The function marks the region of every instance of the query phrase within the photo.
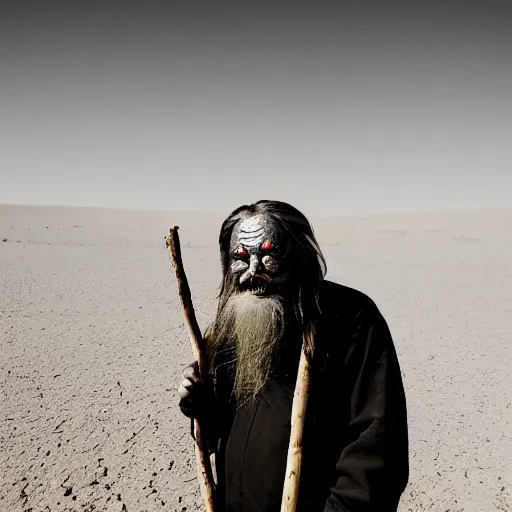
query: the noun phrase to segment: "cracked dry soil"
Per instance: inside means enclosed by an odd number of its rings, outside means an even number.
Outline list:
[[[189,422],[178,413],[176,391],[183,367],[191,361],[191,352],[176,291],[174,276],[163,239],[171,225],[179,224],[185,264],[200,325],[204,327],[213,316],[220,273],[216,240],[223,215],[144,213],[56,208],[0,206],[0,379],[1,393],[0,442],[0,510],[7,512],[80,511],[202,511]],[[512,466],[512,393],[510,384],[512,315],[511,213],[455,213],[312,220],[328,262],[328,278],[362,289],[375,299],[391,326],[402,367],[409,406],[411,478],[399,511],[485,512],[511,510]]]

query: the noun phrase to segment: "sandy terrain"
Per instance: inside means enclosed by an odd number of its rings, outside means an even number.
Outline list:
[[[179,224],[185,263],[202,327],[212,318],[220,275],[216,239],[223,215],[142,213],[77,209],[0,206],[0,411],[0,511],[189,511],[202,510],[189,425],[177,408],[176,391],[183,366],[192,358],[163,237],[171,224]],[[512,386],[509,379],[512,366],[512,212],[448,213],[379,216],[362,218],[312,219],[329,266],[328,278],[363,290],[376,301],[391,326],[402,366],[409,405],[411,449],[411,477],[400,511],[483,512],[512,510]]]

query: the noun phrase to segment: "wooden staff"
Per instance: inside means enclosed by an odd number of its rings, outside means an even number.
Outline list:
[[[292,406],[290,441],[287,458],[287,462],[281,507],[281,512],[295,512],[298,503],[300,479],[302,459],[304,426],[306,409],[310,383],[311,371],[309,363],[305,353],[303,343]]]
[[[166,243],[176,275],[179,295],[194,355],[199,367],[199,379],[203,384],[208,373],[208,368],[204,340],[197,322],[187,278],[184,270],[178,233],[179,226],[175,226],[165,238]],[[206,435],[199,422],[194,419],[194,432],[196,441],[195,448],[198,474],[201,492],[207,512],[215,512],[214,491],[215,487],[211,462],[209,455]]]

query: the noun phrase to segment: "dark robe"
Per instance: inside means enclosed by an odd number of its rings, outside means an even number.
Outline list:
[[[317,329],[316,348],[309,401],[307,408],[298,512],[321,512],[396,511],[400,497],[408,481],[408,435],[406,403],[399,364],[390,332],[385,320],[372,300],[360,292],[325,280],[320,287],[319,303],[322,312]],[[230,388],[220,370],[215,381],[216,397],[209,414],[216,452],[216,463],[219,481],[218,498],[226,512],[276,512],[280,511],[290,433],[291,409],[300,352],[300,342],[288,350],[287,357],[262,391],[258,400],[238,408],[223,392]]]

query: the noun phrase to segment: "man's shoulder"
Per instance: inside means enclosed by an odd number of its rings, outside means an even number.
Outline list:
[[[319,303],[321,311],[329,315],[355,317],[361,314],[378,314],[378,309],[376,303],[366,294],[359,290],[328,280],[324,280],[321,284],[319,292]]]
[[[367,295],[359,290],[330,281],[325,280],[320,287],[319,304],[321,311],[321,331],[327,334],[327,349],[332,355],[337,353],[338,349],[343,348],[347,350],[351,347],[364,347],[368,340],[369,333],[375,327],[382,333],[387,331],[387,323],[375,302]],[[379,337],[380,343],[389,344],[389,335]]]

